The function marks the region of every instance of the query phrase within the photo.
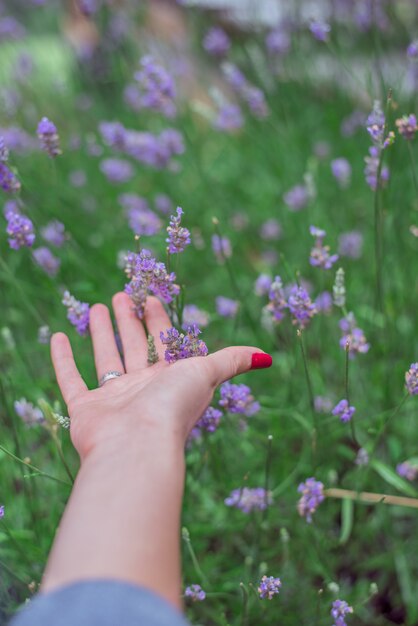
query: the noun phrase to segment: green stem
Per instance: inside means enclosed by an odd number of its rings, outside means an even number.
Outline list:
[[[207,587],[210,585],[209,581],[203,572],[200,566],[192,545],[189,532],[187,528],[183,527],[182,530],[182,537],[185,542],[190,556],[197,575],[198,575],[205,587]]]
[[[44,322],[39,314],[30,302],[27,296],[22,289],[18,279],[11,271],[9,267],[2,257],[0,257],[0,265],[3,269],[9,281],[20,295],[25,306],[30,313],[34,318],[38,325],[43,325]]]
[[[15,538],[3,518],[0,523],[0,528],[3,527],[8,537],[13,545],[29,568],[32,568],[33,566],[25,551],[21,547],[17,540]]]
[[[74,484],[74,480],[75,480],[71,471],[66,461],[65,457],[63,453],[62,447],[55,430],[53,430],[54,426],[53,426],[50,431],[55,444],[57,449],[58,454],[63,464],[65,470],[70,480],[72,485]]]
[[[242,613],[241,626],[247,626],[248,622],[248,603],[249,597],[248,592],[244,584],[241,581],[240,586],[242,594]]]
[[[318,430],[317,425],[317,417],[315,409],[313,390],[308,366],[307,357],[304,344],[303,337],[303,333],[302,329],[297,329],[297,335],[299,339],[304,367],[305,374],[308,391],[310,407],[311,408],[313,428],[311,441],[312,451],[312,462],[315,470],[316,467],[317,449],[317,434]]]
[[[412,174],[415,191],[415,192],[418,198],[418,183],[416,173],[416,164],[411,142],[410,140],[407,140],[408,150],[411,162],[412,170]]]
[[[267,516],[268,512],[268,508],[269,500],[268,495],[270,479],[270,475],[272,458],[272,446],[273,436],[269,434],[268,439],[267,450],[265,470],[265,482],[264,486],[265,490],[265,508],[263,512],[263,520],[265,520]]]
[[[348,340],[345,349],[345,388],[346,398],[349,406],[350,405],[349,390],[349,354],[350,344]],[[358,447],[360,447],[356,436],[354,414],[350,420],[350,425],[352,437],[354,444]]]
[[[0,444],[0,449],[6,454],[14,460],[33,470],[39,475],[50,479],[61,484],[72,487],[72,484],[55,477],[44,472],[40,470],[32,464],[26,462],[15,455],[9,451]]]

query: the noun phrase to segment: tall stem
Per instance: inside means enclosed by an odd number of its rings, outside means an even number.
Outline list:
[[[297,329],[297,335],[299,339],[304,367],[305,374],[308,391],[310,407],[311,409],[313,426],[312,437],[312,458],[314,470],[316,466],[317,442],[317,417],[315,409],[314,397],[307,359],[306,351],[304,346],[303,333],[302,329]]]
[[[350,405],[349,388],[349,354],[350,344],[348,340],[345,347],[345,392],[348,405]],[[356,436],[354,414],[350,420],[350,424],[352,437],[353,441],[356,446],[360,447]]]
[[[201,568],[193,548],[190,537],[190,534],[187,528],[183,527],[182,530],[182,537],[185,542],[190,556],[197,575],[198,575],[204,585],[207,587],[210,585],[209,581],[203,572]]]
[[[416,166],[415,159],[411,142],[410,140],[407,140],[408,150],[411,162],[412,174],[413,181],[416,195],[418,198],[418,182],[416,172]]]

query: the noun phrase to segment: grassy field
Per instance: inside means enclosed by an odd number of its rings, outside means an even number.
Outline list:
[[[261,409],[251,417],[225,412],[216,433],[204,432],[187,446],[187,480],[183,515],[184,585],[201,584],[207,599],[186,606],[192,624],[332,625],[331,605],[338,597],[354,608],[347,624],[418,624],[417,504],[418,445],[416,436],[417,398],[405,388],[405,373],[418,358],[417,306],[418,204],[416,139],[402,137],[395,120],[417,112],[417,59],[405,51],[417,34],[410,29],[418,17],[413,1],[391,6],[379,2],[369,24],[346,18],[330,21],[331,30],[321,42],[314,24],[293,22],[277,30],[289,38],[288,51],[274,54],[265,47],[265,31],[246,32],[223,22],[232,44],[222,59],[209,54],[200,43],[218,16],[185,8],[161,8],[170,15],[170,40],[153,13],[122,2],[118,9],[104,4],[89,17],[65,15],[59,7],[19,2],[0,15],[0,134],[11,151],[7,165],[21,183],[20,192],[0,191],[2,203],[31,219],[36,237],[34,245],[11,249],[4,219],[1,237],[0,278],[2,307],[0,345],[0,457],[2,518],[0,522],[0,622],[35,592],[79,462],[66,431],[47,420],[29,424],[16,411],[15,402],[24,398],[48,416],[43,400],[64,416],[66,411],[53,375],[48,343],[38,341],[39,327],[68,332],[80,370],[91,388],[97,386],[89,337],[79,336],[68,321],[62,299],[65,288],[81,302],[110,304],[112,295],[126,284],[122,258],[126,250],[150,249],[160,261],[166,261],[165,228],[177,205],[184,209],[183,224],[192,231],[192,244],[171,263],[187,305],[194,304],[210,315],[202,336],[210,351],[232,344],[256,345],[273,355],[273,368],[232,381],[248,384]],[[108,144],[99,128],[103,122],[120,122],[125,129],[158,134],[168,127],[180,131],[185,150],[155,168]],[[153,109],[132,110],[123,95],[126,85],[134,83],[141,56],[151,53],[175,81],[177,114],[170,119]],[[120,194],[140,195],[159,218],[156,234],[135,239]],[[272,492],[268,508],[247,513],[224,503],[234,489],[262,487]],[[311,476],[323,483],[326,495],[310,523],[298,511],[298,485]],[[286,303],[280,323],[272,317],[268,291],[258,296],[254,285],[260,274],[282,278]],[[308,324],[299,326],[289,309],[289,297],[299,284],[305,286],[313,303],[325,292]],[[52,158],[42,149],[35,129],[44,115],[56,124],[62,154]],[[327,232],[318,242],[340,256],[329,270],[311,264],[312,225]],[[241,106],[242,127],[222,132],[213,125],[221,100]],[[355,337],[351,336],[346,350],[339,321],[352,311],[370,346],[364,353],[355,352]],[[121,158],[131,163],[132,175],[126,182],[111,183],[102,172],[103,159]],[[32,251],[46,244],[61,263],[53,276],[35,262]],[[53,219],[64,224],[66,236],[61,248],[47,244],[40,231]],[[272,600],[260,599],[257,591],[262,575],[279,577],[283,586]],[[375,143],[366,125],[376,99],[386,117]],[[345,270],[346,304],[340,308],[331,302],[337,268]],[[246,78],[246,89],[233,89],[225,77],[225,60],[238,66]],[[372,144],[378,149],[375,190],[365,181],[365,159]],[[216,309],[218,295],[239,301],[238,314],[228,319]],[[331,411],[344,398],[357,409],[347,424]],[[212,236],[228,237],[232,255],[213,254]],[[252,114],[250,83],[263,91],[266,105]],[[333,175],[332,161],[347,159],[351,175]],[[345,246],[341,236],[354,230],[363,246]],[[302,185],[300,210],[287,192]],[[5,16],[14,17],[25,31],[2,26]],[[382,494],[406,498],[402,505],[387,503]],[[358,493],[378,494],[373,502],[359,501]],[[171,209],[162,211],[161,193],[170,199]],[[381,147],[391,130],[396,137],[392,145]],[[393,64],[404,69],[393,83]],[[179,325],[179,307],[172,309],[173,323]],[[408,460],[408,477],[398,466]]]

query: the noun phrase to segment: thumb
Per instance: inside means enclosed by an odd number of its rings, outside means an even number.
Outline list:
[[[228,347],[209,355],[206,359],[206,364],[209,364],[213,373],[213,381],[216,386],[228,380],[237,375],[253,369],[269,368],[272,364],[272,357],[268,354],[255,347],[241,346],[236,347]]]

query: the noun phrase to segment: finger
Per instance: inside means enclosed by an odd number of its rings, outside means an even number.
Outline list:
[[[160,339],[160,333],[162,332],[166,333],[167,329],[172,328],[172,323],[161,302],[156,297],[150,296],[147,299],[145,309],[145,321],[148,332],[154,337],[155,345],[160,360],[164,359],[165,348]]]
[[[272,357],[258,348],[240,346],[238,347],[229,347],[218,351],[206,357],[205,360],[206,365],[209,365],[213,384],[217,386],[237,375],[253,369],[263,369],[272,366]]]
[[[135,311],[130,297],[125,292],[117,292],[112,299],[112,305],[114,310],[120,336],[122,342],[125,366],[126,372],[135,371],[147,366],[147,342],[144,328]]]
[[[117,346],[113,327],[108,307],[103,304],[99,303],[92,306],[90,310],[90,316],[89,327],[93,345],[94,357],[97,375],[99,381],[106,372],[113,371],[125,372],[123,365]]]
[[[59,332],[52,335],[50,344],[51,356],[58,384],[65,402],[67,404],[78,395],[82,393],[88,389],[78,370],[74,360],[73,354],[70,342],[67,336],[63,332]]]

